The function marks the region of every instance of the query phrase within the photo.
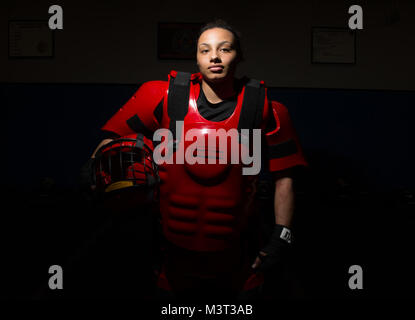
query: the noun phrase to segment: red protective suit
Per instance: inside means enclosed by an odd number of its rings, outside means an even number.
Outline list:
[[[159,279],[159,286],[168,289],[173,285],[173,289],[180,289],[187,281],[178,274],[197,273],[206,278],[216,275],[228,275],[230,286],[236,290],[246,290],[254,287],[262,282],[262,277],[253,273],[250,267],[253,261],[249,261],[241,249],[241,234],[247,227],[247,222],[251,211],[253,185],[256,176],[242,176],[242,164],[202,164],[190,165],[185,163],[162,165],[159,170],[161,180],[160,195],[160,206],[164,236],[179,251],[174,251],[176,256],[168,258]],[[172,70],[167,81],[152,81],[144,83],[133,96],[105,125],[102,129],[123,136],[139,131],[150,136],[157,128],[171,128],[168,105],[169,99],[169,87],[178,74]],[[269,171],[277,171],[299,165],[306,165],[300,144],[294,130],[286,107],[275,101],[268,101],[264,81],[259,84],[265,91],[263,106],[259,106],[259,128],[264,130],[270,117],[274,117],[276,126],[269,132],[265,134],[268,157]],[[243,86],[238,95],[236,108],[228,119],[216,122],[206,120],[200,115],[196,102],[200,92],[202,77],[200,73],[191,74],[188,109],[184,119],[183,132],[179,134],[178,152],[185,151],[189,144],[184,138],[189,129],[197,129],[199,135],[204,137],[205,129],[225,129],[238,128],[243,103],[246,99],[245,94],[247,86]],[[156,117],[155,109],[163,100],[163,116],[160,122]]]

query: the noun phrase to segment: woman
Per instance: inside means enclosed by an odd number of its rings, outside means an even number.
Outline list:
[[[242,163],[221,165],[178,163],[160,165],[160,209],[162,218],[163,234],[165,238],[163,267],[157,281],[160,290],[181,297],[207,297],[211,296],[242,297],[250,292],[259,292],[263,283],[263,274],[276,272],[284,257],[284,253],[290,245],[290,227],[292,219],[294,199],[293,194],[293,180],[289,173],[292,168],[306,165],[299,142],[290,121],[287,109],[280,103],[268,100],[264,82],[245,78],[236,80],[235,72],[238,65],[243,59],[239,33],[221,19],[202,26],[197,40],[197,65],[200,72],[192,75],[173,71],[169,74],[168,81],[150,81],[143,84],[129,101],[101,128],[113,137],[103,140],[97,149],[117,137],[130,135],[137,131],[151,138],[158,128],[174,129],[177,123],[183,123],[182,132],[172,132],[177,143],[175,151],[184,150],[190,146],[185,137],[190,128],[202,133],[206,128],[223,129],[262,129],[264,142],[261,151],[269,170],[275,176],[275,225],[272,234],[265,243],[262,235],[256,234],[259,240],[252,242],[252,231],[249,227],[254,219],[252,207],[253,176],[242,176]]]

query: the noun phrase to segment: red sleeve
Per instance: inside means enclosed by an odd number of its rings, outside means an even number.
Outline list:
[[[124,136],[138,132],[142,133],[147,136],[152,136],[152,133],[160,127],[160,124],[155,116],[154,111],[163,98],[167,88],[168,82],[166,81],[148,81],[141,85],[139,89],[135,93],[127,102],[127,103],[118,110],[107,122],[101,129],[101,130],[115,133],[121,136]]]
[[[303,153],[300,143],[294,128],[287,108],[282,104],[276,101],[270,101],[270,107],[268,116],[274,118],[275,122],[272,128],[265,134],[268,151],[269,171],[271,172],[278,171],[297,166],[309,166],[305,159]]]

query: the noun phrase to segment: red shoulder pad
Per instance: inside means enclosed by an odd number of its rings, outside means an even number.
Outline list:
[[[139,89],[134,94],[117,112],[101,129],[107,131],[113,132],[121,136],[123,136],[135,133],[140,126],[145,126],[141,129],[153,132],[160,126],[154,114],[154,110],[163,98],[168,86],[168,81],[148,81],[141,85]]]
[[[308,166],[303,154],[303,151],[296,133],[287,108],[286,106],[276,101],[271,101],[271,107],[270,112],[272,112],[276,123],[276,128],[265,135],[268,148],[269,166],[269,171],[277,171],[293,167],[299,165]]]

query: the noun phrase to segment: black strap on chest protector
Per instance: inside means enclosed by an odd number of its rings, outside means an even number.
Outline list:
[[[243,129],[249,129],[260,128],[262,118],[263,110],[265,99],[265,88],[260,86],[260,81],[255,79],[249,79],[245,86],[245,90],[241,112],[238,125],[238,130]]]
[[[174,80],[170,80],[169,86],[168,99],[168,108],[167,112],[170,119],[169,130],[172,132],[174,140],[180,141],[180,132],[176,134],[176,121],[183,121],[188,111],[189,103],[190,86],[190,82],[191,74],[187,72],[178,72]]]
[[[245,90],[242,107],[239,120],[238,126],[238,130],[240,138],[242,139],[241,129],[249,129],[249,139],[252,139],[252,129],[259,129],[261,125],[264,105],[265,101],[265,87],[261,85],[259,80],[253,79],[249,79],[245,86]],[[243,143],[245,141],[240,141]],[[250,145],[252,146],[252,142]]]

